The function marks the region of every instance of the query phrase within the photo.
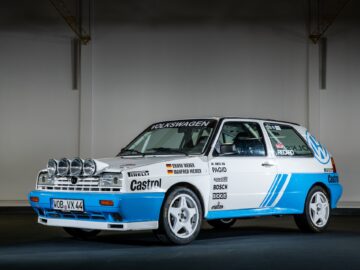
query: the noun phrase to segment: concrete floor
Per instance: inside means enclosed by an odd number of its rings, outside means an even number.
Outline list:
[[[93,239],[85,241],[76,240],[70,237],[59,228],[44,227],[35,223],[36,218],[33,214],[19,213],[15,214],[3,213],[0,217],[0,269],[87,269],[104,269],[108,267],[119,269],[202,269],[318,269],[360,269],[360,216],[334,216],[327,232],[320,234],[303,234],[298,231],[291,217],[269,217],[247,220],[239,220],[234,228],[226,231],[217,231],[209,228],[206,224],[197,241],[187,246],[162,246],[150,232],[126,233],[116,233],[110,232],[104,233]]]

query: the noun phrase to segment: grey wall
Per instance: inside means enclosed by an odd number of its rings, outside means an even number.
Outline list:
[[[79,92],[71,90],[71,50],[70,35],[67,29],[47,1],[41,1],[40,9],[24,1],[16,3],[8,1],[6,5],[1,5],[0,12],[0,170],[0,205],[15,205],[26,198],[27,193],[34,187],[37,172],[46,165],[47,159],[53,156],[73,156],[78,154],[78,115]],[[24,6],[24,11],[19,11],[19,4]]]
[[[143,20],[128,18],[124,11],[96,2],[95,8],[94,49],[94,156],[114,155],[133,137],[152,122],[167,119],[193,117],[231,115],[236,116],[269,117],[299,122],[305,124],[307,117],[306,107],[307,97],[307,42],[305,22],[305,7],[302,1],[277,1],[273,2],[279,7],[285,3],[288,13],[269,4],[266,10],[258,1],[237,7],[231,21],[223,19],[224,12],[216,8],[218,1],[208,1],[209,6],[204,5],[201,12],[189,4],[187,8],[191,13],[180,13],[184,8],[178,7],[176,12],[165,1],[160,13],[145,13],[139,6],[131,5],[133,12],[142,14]],[[173,15],[172,21],[167,16],[168,12]],[[247,14],[255,14],[251,18]]]
[[[359,27],[353,21],[358,6],[349,6],[329,33],[328,89],[320,91],[318,87],[318,50],[307,40],[306,23],[307,1],[278,0],[274,1],[194,1],[94,1],[93,40],[83,50],[81,92],[71,90],[71,32],[46,0],[38,1],[36,6],[18,0],[5,2],[0,9],[0,205],[14,205],[24,199],[33,186],[37,170],[43,167],[49,157],[72,157],[77,155],[98,157],[113,156],[138,133],[152,122],[167,119],[221,115],[264,117],[293,121],[310,126],[335,155],[345,189],[342,201],[350,205],[360,205],[360,184],[357,180],[356,138],[360,131],[357,118],[359,55]],[[347,131],[343,140],[344,127]]]
[[[360,50],[360,5],[359,1],[352,1],[351,4],[338,19],[337,23],[330,30],[328,36],[328,65],[327,90],[320,90],[320,136],[322,140],[334,154],[344,187],[344,194],[343,201],[345,205],[354,206],[352,205],[360,206],[360,169],[359,165],[360,159],[360,145],[359,141],[360,129]]]

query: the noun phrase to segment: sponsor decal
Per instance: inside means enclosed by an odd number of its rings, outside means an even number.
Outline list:
[[[189,127],[206,127],[210,125],[211,121],[209,120],[191,120],[187,121],[175,121],[165,122],[159,123],[152,125],[150,129],[152,130],[156,129],[169,128]]]
[[[225,162],[213,162],[215,163],[211,163],[212,168],[212,172],[215,173],[225,173],[227,172],[227,168]]]
[[[128,176],[131,177],[138,177],[149,176],[149,171],[145,170],[147,171],[136,171],[128,172]]]
[[[328,175],[328,182],[331,183],[338,183],[339,181],[339,179],[337,175]]]
[[[227,168],[225,167],[212,167],[212,172],[215,173],[225,173],[227,172]]]
[[[287,145],[286,148],[290,150],[295,150],[293,151],[301,152],[303,151],[308,152],[309,150],[309,148],[305,145]]]
[[[324,172],[328,173],[332,173],[333,172],[333,168],[324,168]]]
[[[327,164],[330,160],[330,155],[325,147],[324,147],[316,140],[314,136],[312,136],[307,130],[306,135],[306,139],[309,145],[313,151],[314,155],[315,158],[322,164]]]
[[[294,150],[289,150],[284,149],[280,150],[277,150],[277,155],[282,156],[294,156],[295,153]]]
[[[223,209],[224,207],[220,202],[219,200],[217,203],[217,204],[212,206],[211,209],[214,210]]]
[[[195,164],[193,163],[176,163],[174,164],[166,164],[167,173],[168,175],[172,175],[177,174],[175,175],[188,174],[201,174],[201,169],[195,168]]]
[[[140,191],[153,189],[157,188],[161,188],[161,177],[160,179],[152,180],[154,179],[142,180],[132,180],[130,184],[130,190],[133,191]]]
[[[272,130],[281,131],[281,127],[278,125],[266,125],[266,128],[270,130]]]
[[[212,195],[212,199],[215,200],[226,200],[227,198],[227,192],[222,192],[218,193],[213,193]]]
[[[228,187],[228,185],[226,184],[214,184],[213,186],[213,190],[226,190]]]
[[[284,149],[285,148],[284,144],[280,143],[276,143],[276,145],[275,145],[277,149]]]
[[[216,177],[212,178],[214,179],[214,182],[228,182],[228,177],[226,176],[222,177]]]

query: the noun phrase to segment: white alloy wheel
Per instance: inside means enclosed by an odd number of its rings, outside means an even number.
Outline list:
[[[187,238],[191,236],[196,230],[198,226],[199,220],[199,210],[196,202],[190,195],[182,193],[178,195],[171,201],[168,213],[168,223],[171,230],[177,237],[182,238]]]
[[[326,195],[322,192],[320,191],[316,191],[312,196],[310,200],[309,207],[309,211],[310,217],[314,225],[320,228],[326,225],[328,221],[330,213],[330,209],[329,202]]]

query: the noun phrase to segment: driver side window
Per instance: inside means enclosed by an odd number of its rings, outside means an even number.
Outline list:
[[[266,156],[266,148],[263,134],[261,128],[259,124],[255,122],[226,122],[223,126],[222,130],[215,148],[215,155],[230,156]]]

